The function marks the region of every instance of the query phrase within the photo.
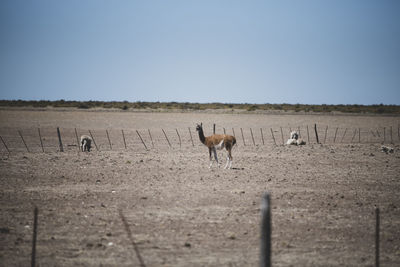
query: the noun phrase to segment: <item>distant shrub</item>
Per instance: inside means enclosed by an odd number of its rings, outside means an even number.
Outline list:
[[[221,103],[204,103],[206,104],[183,102],[182,103],[176,102],[132,102],[124,101],[120,102],[116,101],[109,102],[99,101],[68,101],[61,99],[62,100],[52,101],[43,100],[37,101],[13,100],[0,100],[0,106],[5,107],[25,107],[23,106],[39,107],[43,108],[48,106],[57,107],[67,107],[83,109],[88,109],[97,107],[104,108],[114,108],[124,110],[128,110],[129,108],[140,109],[160,109],[195,110],[218,109],[228,109],[226,110],[240,109],[249,111],[260,110],[274,110],[293,111],[298,112],[302,111],[309,112],[322,112],[326,113],[333,112],[356,113],[394,114],[400,114],[400,106],[396,105],[385,105],[381,104],[377,105],[370,105],[366,106],[362,105],[309,105],[297,104],[293,105],[285,103],[281,104],[250,104],[246,103],[242,104],[235,104],[231,103],[227,104]]]
[[[89,109],[90,107],[88,104],[84,103],[80,103],[78,106],[79,109]]]
[[[254,111],[258,109],[259,108],[255,105],[252,105],[248,107],[247,110],[248,111]]]

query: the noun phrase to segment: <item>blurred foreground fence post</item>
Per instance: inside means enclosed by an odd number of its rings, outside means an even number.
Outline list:
[[[267,193],[265,193],[262,200],[261,207],[261,213],[262,217],[261,224],[261,230],[260,263],[260,267],[270,267],[271,265],[271,230],[272,232],[271,225],[271,214],[270,195]]]
[[[20,130],[18,130],[18,132],[22,140],[24,145],[25,145],[27,152],[30,152],[28,147],[24,139]]]
[[[217,133],[216,132],[216,124],[214,122],[213,127],[213,134]]]
[[[1,136],[0,137],[0,138],[2,142],[8,153],[10,153],[10,152],[5,142]]]
[[[36,253],[36,249],[37,231],[38,213],[38,209],[39,208],[35,207],[34,212],[33,233],[32,244],[31,261],[31,267],[35,267]]]
[[[141,255],[137,244],[133,238],[132,233],[129,226],[127,221],[121,209],[119,210],[119,214],[123,224],[128,237],[133,247],[140,264],[141,267],[145,267],[146,266],[143,259]]]
[[[64,152],[63,146],[62,142],[61,135],[59,127],[57,127],[57,131],[59,142],[59,144],[60,152]]]
[[[379,255],[380,231],[380,211],[378,207],[376,207],[375,210],[376,219],[375,236],[375,266],[378,267],[379,267]]]

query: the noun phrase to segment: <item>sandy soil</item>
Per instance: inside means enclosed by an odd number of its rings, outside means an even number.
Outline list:
[[[9,145],[10,155],[2,147],[0,165],[0,266],[28,266],[30,261],[34,205],[39,208],[37,247],[37,262],[39,266],[140,266],[138,252],[146,266],[257,266],[259,261],[260,231],[260,206],[263,193],[270,192],[272,204],[272,262],[274,266],[374,266],[375,207],[380,207],[381,223],[381,266],[400,266],[400,149],[397,131],[400,117],[367,116],[214,114],[208,113],[160,113],[0,110],[0,133]],[[224,127],[230,134],[235,127],[238,143],[233,150],[233,170],[225,170],[216,166],[208,170],[208,150],[199,141],[194,129],[195,123],[201,121],[210,132],[215,122],[219,133]],[[321,128],[321,140],[328,125],[328,136],[323,144],[316,144],[313,138],[304,146],[283,146],[280,137],[280,126],[286,132],[291,128],[311,126],[315,123]],[[74,127],[81,133],[91,128],[96,135],[100,149],[87,153],[78,152],[74,135]],[[390,140],[388,128],[392,127],[393,154],[381,152],[382,127],[387,130],[386,141]],[[65,152],[58,152],[57,138],[51,139],[57,126],[62,130]],[[28,153],[13,134],[21,129],[32,152]],[[35,136],[37,128],[41,128],[45,143],[45,154],[41,149]],[[342,143],[332,138],[337,127],[340,138],[346,128],[351,136]],[[121,212],[126,219],[137,250],[130,240],[121,218]],[[357,139],[351,140],[353,129],[362,128],[361,144]],[[128,146],[126,150],[118,134],[122,128],[126,132]],[[145,149],[135,134],[136,130],[140,131],[150,150]],[[279,143],[276,147],[268,130],[272,128]],[[110,148],[104,132],[108,128],[113,144]],[[172,148],[166,143],[161,128],[165,130],[170,139]],[[145,132],[150,129],[153,133],[154,148]],[[261,141],[259,128],[265,128],[265,145]],[[181,133],[181,147],[177,137],[172,137],[177,128]],[[225,164],[226,152],[220,151],[219,158]],[[246,146],[239,134],[240,128],[244,129]],[[249,134],[250,127],[254,130],[255,146]],[[192,128],[194,147],[190,140],[188,127]]]

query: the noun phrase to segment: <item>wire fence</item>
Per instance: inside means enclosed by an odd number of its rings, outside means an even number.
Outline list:
[[[57,128],[43,127],[45,128],[28,128],[24,129],[6,128],[0,129],[0,153],[25,152],[34,152],[80,151],[80,135],[90,135],[93,140],[92,150],[102,151],[119,150],[143,150],[170,148],[184,148],[202,145],[199,141],[198,133],[194,127],[167,129],[103,129]],[[303,139],[307,144],[314,144],[318,143],[325,144],[345,143],[349,144],[360,143],[400,143],[400,127],[354,128],[347,128],[324,125],[311,125],[291,127],[249,128],[230,128],[213,125],[209,130],[205,129],[205,135],[218,134],[227,134],[235,136],[238,146],[284,145],[290,136],[290,132],[295,131],[299,132],[299,138]]]

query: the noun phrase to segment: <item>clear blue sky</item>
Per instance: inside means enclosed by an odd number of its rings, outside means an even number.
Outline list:
[[[360,104],[400,104],[400,1],[376,0],[255,1],[213,0],[126,0],[70,0],[66,1],[50,0],[0,0],[0,99],[49,100],[154,101],[247,103]]]

